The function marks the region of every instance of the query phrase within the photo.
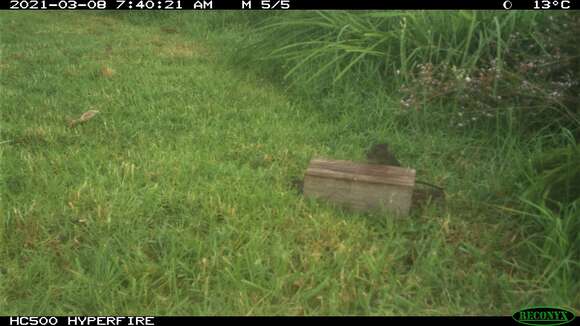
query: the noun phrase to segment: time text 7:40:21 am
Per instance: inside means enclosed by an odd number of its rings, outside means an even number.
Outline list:
[[[181,0],[134,0],[136,1],[128,0],[117,0],[116,2],[117,4],[116,9],[143,9],[147,10],[148,9],[161,9],[172,10],[176,9],[178,10],[183,9],[182,5]]]

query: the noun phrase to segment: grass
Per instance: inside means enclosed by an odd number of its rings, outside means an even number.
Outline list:
[[[427,62],[454,65],[471,73],[483,59],[494,58],[500,65],[511,35],[515,33],[531,33],[540,27],[546,18],[536,13],[511,12],[507,13],[478,12],[474,11],[458,11],[453,13],[420,11],[416,12],[406,11],[365,11],[361,12],[345,11],[320,11],[315,13],[309,12],[298,12],[265,19],[261,31],[264,35],[255,47],[262,50],[268,59],[278,59],[286,62],[292,67],[286,76],[299,75],[300,67],[306,66],[305,71],[313,70],[307,63],[317,61],[328,62],[319,65],[319,69],[308,75],[310,79],[331,75],[326,78],[336,82],[344,77],[362,70],[393,86],[399,86],[402,79],[407,79],[417,65]],[[281,33],[287,37],[271,37]]]
[[[417,114],[398,115],[398,99],[387,94],[355,91],[315,98],[296,95],[264,76],[232,65],[229,57],[239,51],[231,46],[244,39],[248,29],[221,27],[225,16],[106,13],[5,13],[1,14],[1,97],[2,217],[0,225],[0,314],[7,315],[97,314],[101,315],[298,314],[385,315],[510,314],[524,306],[555,304],[578,310],[580,302],[575,277],[561,278],[567,282],[552,287],[553,278],[546,278],[523,219],[504,208],[514,204],[504,193],[518,186],[520,170],[537,144],[512,137],[511,129],[498,126],[497,137],[487,137],[479,130],[442,129],[437,122]],[[407,219],[349,213],[302,197],[291,186],[292,177],[301,176],[313,154],[360,160],[370,143],[386,139],[390,142],[403,163],[417,168],[421,177],[445,185],[449,193],[446,207],[428,206]],[[89,122],[70,130],[66,122],[92,108],[102,113]],[[572,260],[566,264],[566,273],[577,267]]]
[[[580,26],[579,16],[565,14],[542,15],[530,12],[495,12],[457,11],[453,12],[403,11],[380,12],[376,11],[325,11],[321,12],[298,12],[252,20],[262,22],[253,36],[244,41],[251,49],[249,60],[266,66],[281,67],[284,83],[290,83],[302,93],[313,93],[316,98],[324,89],[339,92],[341,88],[365,90],[372,94],[386,91],[400,96],[402,105],[408,108],[421,108],[432,111],[441,103],[446,104],[442,111],[432,116],[445,121],[462,120],[459,125],[478,125],[496,118],[511,119],[529,130],[536,131],[543,128],[558,129],[563,126],[575,130],[580,130],[578,106],[580,99],[575,91],[580,85],[580,58],[577,51],[578,35],[566,32],[554,38],[550,30]],[[454,113],[462,115],[463,119],[455,119]],[[455,109],[449,110],[450,103]]]

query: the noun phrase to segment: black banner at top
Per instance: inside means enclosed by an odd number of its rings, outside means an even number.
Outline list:
[[[446,0],[442,1],[428,0],[3,0],[1,9],[16,10],[123,10],[140,11],[161,10],[166,11],[171,10],[178,11],[201,10],[334,10],[431,10],[454,9],[479,10],[536,10],[540,11],[557,10],[575,10],[579,9],[580,0]]]

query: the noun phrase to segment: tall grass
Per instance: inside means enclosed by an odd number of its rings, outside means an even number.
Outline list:
[[[536,258],[533,261],[533,270],[539,283],[546,290],[546,299],[555,304],[567,305],[580,303],[580,221],[579,200],[566,204],[561,204],[558,210],[554,210],[543,201],[535,202],[524,199],[524,202],[527,206],[527,212],[520,212],[524,225],[528,225],[532,229],[524,243]]]
[[[487,121],[489,117],[514,120],[532,131],[540,127],[558,128],[561,124],[579,131],[578,109],[579,95],[573,90],[580,87],[580,73],[577,48],[570,44],[578,44],[578,35],[566,32],[559,33],[556,38],[550,30],[567,30],[580,25],[580,19],[574,15],[543,15],[533,12],[478,12],[474,11],[440,12],[415,11],[395,12],[377,12],[321,11],[311,12],[286,13],[262,20],[249,47],[252,58],[257,59],[275,71],[280,66],[284,80],[304,92],[318,94],[329,89],[349,89],[386,91],[402,98],[402,104],[407,107],[433,106],[433,101],[451,104],[456,108],[465,108],[465,121],[458,121],[460,126]],[[443,120],[450,120],[447,111]]]
[[[392,77],[408,78],[411,70],[419,64],[429,62],[436,64],[450,64],[469,70],[474,68],[482,58],[494,58],[501,61],[503,51],[508,50],[506,45],[510,36],[517,32],[531,34],[543,18],[537,14],[512,12],[499,14],[486,12],[462,11],[454,13],[444,12],[359,12],[338,11],[334,12],[310,12],[279,15],[265,21],[260,31],[265,34],[257,47],[264,51],[266,60],[278,60],[289,68],[285,77],[292,77],[301,81],[311,81],[321,77],[337,82],[350,73],[361,72],[374,73],[376,77],[398,83],[400,79]],[[310,63],[319,67],[312,74]]]
[[[529,185],[522,198],[524,211],[519,212],[522,219],[522,224],[529,227],[529,236],[524,243],[535,256],[540,258],[535,263],[539,280],[545,288],[552,289],[548,294],[553,302],[560,304],[573,302],[580,303],[580,164],[580,147],[569,130],[564,129],[560,135],[551,135],[563,144],[550,150],[543,150],[532,162],[529,177]]]
[[[564,138],[564,143],[552,149],[546,150],[540,154],[535,158],[530,171],[530,186],[525,193],[526,197],[536,201],[544,201],[553,206],[563,203],[573,202],[580,199],[580,147],[570,130],[564,129],[560,138]]]

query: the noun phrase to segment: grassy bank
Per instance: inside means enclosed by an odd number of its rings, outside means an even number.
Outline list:
[[[0,15],[2,35],[1,90],[2,220],[0,227],[0,311],[4,314],[193,314],[507,314],[528,305],[557,305],[579,310],[577,242],[578,212],[573,203],[556,213],[535,201],[526,206],[518,198],[530,185],[523,171],[530,166],[530,160],[548,146],[570,142],[566,132],[535,133],[532,137],[521,137],[521,126],[508,119],[493,119],[482,128],[460,126],[441,112],[456,114],[453,103],[424,101],[420,110],[401,107],[402,95],[392,85],[384,92],[374,78],[359,78],[368,68],[354,64],[343,74],[344,62],[310,80],[301,77],[321,71],[318,62],[278,61],[263,47],[259,59],[245,51],[246,46],[265,41],[258,31],[267,21],[260,15],[242,17],[228,13],[129,15],[125,13],[4,13]],[[427,206],[404,220],[345,212],[326,204],[307,200],[292,188],[292,178],[302,175],[313,154],[360,161],[370,143],[388,140],[404,165],[417,167],[421,178],[446,186],[447,204]],[[66,122],[92,108],[101,112],[96,118],[71,130]],[[270,44],[270,51],[289,45]],[[408,81],[414,80],[410,59]],[[360,54],[349,53],[350,63]]]

